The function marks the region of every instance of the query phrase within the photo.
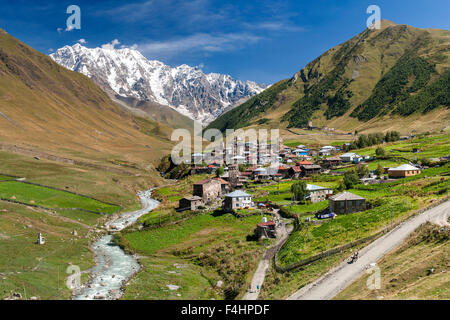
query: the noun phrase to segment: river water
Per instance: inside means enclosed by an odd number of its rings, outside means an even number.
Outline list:
[[[88,283],[77,290],[73,297],[74,300],[90,300],[95,299],[110,300],[119,299],[122,293],[121,289],[138,270],[140,266],[134,256],[127,254],[118,246],[112,243],[113,236],[109,234],[102,237],[95,242],[92,246],[95,256],[96,265],[91,269],[91,279]],[[152,189],[147,191],[138,193],[142,205],[142,209],[136,211],[124,213],[118,217],[108,222],[106,225],[111,231],[119,231],[131,225],[136,222],[138,218],[154,209],[159,205],[158,201],[151,198]]]

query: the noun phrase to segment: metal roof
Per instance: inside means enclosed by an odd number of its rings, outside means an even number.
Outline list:
[[[359,196],[349,192],[343,192],[330,197],[330,199],[335,201],[348,200],[365,200],[365,198]]]
[[[251,197],[251,195],[247,193],[240,190],[236,190],[232,192],[225,195],[225,197],[229,197],[233,198],[238,197]]]
[[[420,169],[411,165],[407,164],[402,164],[404,165],[400,165],[400,166],[388,169],[390,171],[405,171],[416,170],[420,170]]]
[[[315,185],[309,184],[307,184],[306,189],[309,191],[313,191],[324,190],[331,189],[329,188],[323,187]]]

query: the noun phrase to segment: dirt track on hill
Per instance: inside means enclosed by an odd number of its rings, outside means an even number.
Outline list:
[[[402,223],[390,232],[376,240],[364,248],[359,253],[359,259],[352,264],[348,264],[346,260],[312,283],[302,288],[290,296],[287,300],[327,300],[331,299],[357,279],[369,268],[371,264],[375,263],[382,257],[396,248],[413,232],[422,224],[428,221],[441,225],[448,224],[447,220],[450,213],[450,200],[447,201],[416,216]]]
[[[265,252],[253,276],[251,283],[251,289],[244,294],[243,300],[257,300],[260,290],[257,289],[257,285],[261,286],[264,281],[266,273],[270,265],[270,261],[289,236],[292,230],[293,229],[288,227],[284,224],[278,226],[279,237],[274,245]],[[282,219],[278,213],[279,209],[274,212],[278,219]]]

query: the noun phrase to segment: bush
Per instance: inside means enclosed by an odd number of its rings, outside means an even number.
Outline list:
[[[376,150],[376,155],[379,156],[385,156],[386,152],[385,151],[382,147],[378,147]]]
[[[355,185],[359,184],[359,180],[358,176],[355,172],[351,171],[344,173],[344,175],[343,184],[347,190],[350,189],[352,189]]]

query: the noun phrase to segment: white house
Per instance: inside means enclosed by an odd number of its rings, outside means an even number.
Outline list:
[[[332,146],[326,146],[322,147],[319,151],[319,155],[330,155],[336,151],[336,148]]]
[[[242,208],[246,208],[253,207],[252,196],[249,194],[240,190],[236,190],[232,192],[225,195],[224,208],[224,209],[228,210],[232,210]]]
[[[360,157],[355,153],[349,152],[351,153],[346,153],[340,156],[340,159],[344,162],[353,162],[354,159]]]

